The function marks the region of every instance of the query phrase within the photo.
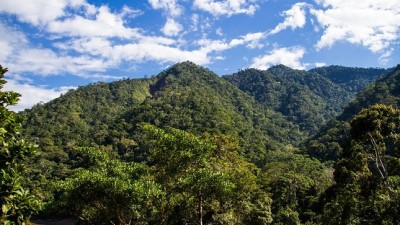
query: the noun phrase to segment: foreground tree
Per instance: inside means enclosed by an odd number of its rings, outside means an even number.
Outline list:
[[[400,218],[400,110],[387,105],[375,105],[368,109],[364,109],[351,120],[351,141],[344,151],[337,165],[334,176],[336,184],[329,189],[325,195],[325,200],[324,213],[322,217],[322,223],[328,224],[400,224]]]
[[[4,75],[8,70],[0,66],[0,197],[1,209],[0,224],[27,224],[30,217],[41,209],[42,205],[40,201],[33,195],[29,191],[24,185],[28,180],[24,177],[25,169],[25,160],[34,154],[35,150],[35,146],[27,142],[19,137],[19,132],[21,128],[21,120],[17,114],[9,110],[8,107],[17,104],[20,94],[9,91],[1,91],[5,83]]]
[[[147,166],[139,163],[125,162],[115,158],[110,157],[107,153],[95,148],[78,148],[74,150],[81,158],[81,164],[85,166],[74,170],[72,175],[66,179],[55,183],[55,200],[51,203],[47,209],[48,213],[55,215],[72,215],[79,218],[81,224],[116,224],[120,225],[131,224],[152,224],[153,219],[157,217],[157,209],[163,201],[164,195],[160,185],[156,184],[149,172]]]
[[[238,147],[237,141],[225,136],[204,136],[200,137],[184,131],[171,128],[164,130],[159,129],[151,125],[143,125],[143,143],[150,153],[150,163],[156,179],[163,187],[166,193],[166,202],[160,214],[160,224],[230,224],[269,224],[272,220],[269,196],[259,186],[256,175],[258,171],[253,164],[249,163],[237,153]]]

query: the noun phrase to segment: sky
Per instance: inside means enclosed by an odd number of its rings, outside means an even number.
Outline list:
[[[71,89],[100,81],[109,82],[125,78],[139,78],[155,75],[177,62],[190,61],[210,69],[219,75],[231,74],[245,68],[267,69],[275,64],[283,64],[292,68],[306,70],[320,66],[339,65],[355,67],[392,67],[400,63],[400,0],[310,0],[306,1],[286,0],[0,0],[0,65],[9,69],[6,78],[8,82],[4,89],[22,93],[20,104],[12,109],[18,111],[55,98]]]

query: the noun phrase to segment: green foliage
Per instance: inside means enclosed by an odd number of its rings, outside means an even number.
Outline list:
[[[267,160],[263,170],[263,177],[270,192],[273,201],[272,210],[274,217],[273,224],[298,224],[313,221],[316,216],[316,205],[320,196],[332,183],[333,178],[332,169],[322,164],[317,160],[309,158],[303,155],[296,154],[289,152],[270,152],[267,156]]]
[[[329,66],[327,67],[321,67],[312,69],[308,72],[315,72],[337,84],[345,89],[350,92],[356,94],[371,83],[389,71],[385,69],[381,68],[360,68],[337,66]]]
[[[399,81],[400,77],[400,66],[387,71],[391,71],[384,77],[371,84],[359,93],[357,95],[355,99],[346,107],[341,115],[335,120],[326,125],[317,135],[303,144],[307,150],[307,153],[321,160],[326,161],[332,160],[336,162],[343,150],[343,148],[350,138],[350,125],[349,123],[350,119],[363,109],[370,107],[375,104],[379,104],[392,105],[396,107],[400,107],[400,101],[399,97],[400,91]],[[377,76],[383,70],[377,69],[369,71]],[[359,75],[369,79],[368,70],[364,71],[366,75]],[[355,69],[359,71],[364,69]],[[349,70],[348,68],[343,71]],[[352,77],[350,72],[349,76]]]
[[[291,69],[280,64],[265,71],[253,69],[247,69],[232,75],[224,76],[224,78],[245,92],[255,97],[257,101],[262,103],[272,110],[279,112],[285,116],[291,121],[299,125],[300,129],[308,136],[316,133],[320,127],[339,113],[344,105],[350,100],[350,96],[347,91],[323,77],[317,74],[304,71]]]
[[[400,104],[400,85],[399,87],[400,79],[400,66],[397,66],[388,74],[374,83],[370,85],[359,93],[354,101],[351,102],[348,107],[346,107],[343,113],[340,117],[341,120],[349,120],[355,115],[363,109],[371,106],[375,104],[380,104],[393,105],[399,108]]]
[[[157,180],[163,187],[166,192],[167,202],[161,216],[167,224],[179,224],[198,221],[198,224],[208,223],[223,224],[269,224],[272,220],[270,210],[270,198],[259,188],[256,175],[257,169],[237,154],[238,145],[226,136],[209,136],[199,137],[187,132],[171,128],[166,130],[162,130],[150,125],[144,125],[142,130],[145,134],[144,143],[150,148],[151,162]]]
[[[152,219],[156,218],[161,202],[164,198],[164,194],[160,186],[156,183],[145,165],[126,162],[116,159],[112,159],[109,155],[94,148],[79,148],[76,153],[83,154],[87,162],[86,168],[78,168],[73,171],[73,175],[62,181],[56,182],[54,187],[55,191],[55,198],[52,203],[48,206],[48,213],[55,215],[73,215],[80,219],[82,224],[146,224],[151,223]]]
[[[334,79],[335,67],[322,68],[308,72],[277,66],[265,71],[250,69],[222,78],[208,70],[189,62],[174,65],[151,79],[124,80],[110,83],[100,83],[78,88],[48,103],[38,105],[20,114],[26,118],[24,125],[24,135],[41,145],[40,155],[27,159],[33,147],[19,138],[20,121],[15,113],[5,110],[7,106],[15,102],[18,95],[10,92],[0,92],[0,100],[5,98],[1,114],[4,118],[0,131],[2,157],[8,160],[15,158],[12,169],[3,169],[7,163],[1,158],[1,191],[9,190],[3,212],[10,212],[18,208],[25,221],[40,205],[23,184],[29,184],[32,191],[48,202],[43,215],[71,215],[79,218],[82,224],[308,224],[398,224],[400,192],[399,127],[399,111],[382,105],[363,111],[350,122],[349,116],[376,102],[398,105],[400,90],[397,86],[399,70],[395,69],[389,76],[368,87],[339,119],[328,124],[318,133],[319,128],[337,114],[357,90],[378,75],[379,69],[354,70],[339,67],[337,73],[341,75]],[[333,169],[317,160],[295,153],[300,142],[314,133],[318,135],[303,144],[308,154],[324,161],[341,159],[336,165],[333,184]],[[21,162],[27,162],[28,170],[21,176],[24,169]]]
[[[278,143],[297,143],[301,140],[302,136],[297,127],[288,121],[280,114],[266,108],[231,84],[209,71],[192,63],[186,62],[172,67],[158,75],[158,81],[151,87],[153,98],[148,98],[141,104],[136,106],[123,118],[131,124],[137,124],[141,122],[147,122],[160,127],[172,127],[191,132],[198,135],[205,133],[229,135],[239,139],[239,143],[243,153],[253,162],[262,161],[266,150],[277,149],[283,147]]]
[[[337,161],[342,153],[343,151],[343,146],[346,144],[350,137],[350,126],[349,122],[337,120],[336,119],[331,121],[321,129],[317,135],[303,143],[302,147],[307,149],[307,154],[318,159],[322,161]]]
[[[21,126],[21,121],[18,115],[7,108],[9,106],[16,104],[20,95],[14,92],[6,92],[0,91],[0,176],[0,195],[1,211],[0,222],[3,224],[24,224],[28,223],[30,217],[41,209],[41,202],[25,188],[24,183],[29,181],[24,178],[25,170],[25,166],[24,162],[29,157],[33,155],[35,150],[35,146],[20,138],[19,133]],[[4,75],[8,70],[0,66],[0,90],[1,90],[6,82],[4,79]]]
[[[336,166],[334,178],[337,183],[327,191],[324,199],[324,213],[321,221],[325,224],[399,224],[400,220],[399,213],[398,200],[400,195],[399,150],[400,132],[399,128],[400,122],[400,110],[394,108],[390,106],[380,105],[375,105],[370,108],[365,109],[355,116],[351,122],[351,141],[347,148],[345,148],[340,160]]]

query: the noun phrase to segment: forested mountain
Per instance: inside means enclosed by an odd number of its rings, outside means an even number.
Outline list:
[[[351,94],[340,86],[333,83],[331,81],[316,73],[299,70],[294,70],[282,65],[277,65],[265,71],[254,69],[247,69],[231,75],[223,77],[247,93],[251,94],[258,101],[270,108],[281,113],[291,121],[299,125],[302,131],[308,134],[314,134],[320,129],[321,125],[332,119],[341,112],[343,107],[350,101]]]
[[[20,124],[16,114],[10,113],[4,105],[0,109],[16,119],[10,120],[15,127],[22,125],[22,137],[38,145],[38,154],[14,161],[25,165],[18,187],[25,191],[18,200],[32,192],[31,203],[35,208],[26,209],[27,213],[41,210],[41,217],[55,217],[71,216],[78,219],[80,224],[236,224],[398,224],[400,189],[399,167],[400,126],[399,93],[400,66],[393,69],[391,73],[363,90],[338,119],[322,125],[341,111],[350,99],[355,87],[359,88],[377,74],[380,69],[354,69],[361,72],[360,79],[348,68],[337,67],[340,74],[348,70],[352,78],[333,81],[334,67],[328,67],[307,72],[279,65],[264,71],[248,69],[221,78],[209,70],[189,62],[179,63],[148,79],[127,79],[110,83],[101,82],[73,90],[48,103],[38,105],[19,114],[24,121]],[[1,208],[11,215],[2,215],[0,222],[10,221],[25,214],[18,214],[18,204],[11,201]],[[20,137],[3,122],[5,129],[1,130],[0,137]],[[1,157],[10,153],[14,145],[0,147]],[[309,135],[317,132],[323,126],[317,136],[299,146]],[[8,183],[0,183],[0,193],[7,189]],[[336,163],[320,163],[331,159]],[[0,97],[10,93],[0,91]],[[0,157],[2,165],[9,165]],[[388,105],[373,105],[381,102]],[[7,194],[15,197],[14,191]]]
[[[324,67],[320,67],[309,70],[309,72],[313,72],[317,73],[326,78],[350,92],[355,94],[360,91],[372,82],[385,75],[389,70],[381,68],[367,68],[347,67],[334,65],[332,66]]]
[[[352,118],[363,109],[368,108],[375,104],[391,105],[397,108],[400,108],[400,67],[398,66],[387,71],[391,71],[380,79],[372,83],[360,92],[359,92],[354,100],[350,102],[348,106],[344,110],[342,114],[321,129],[321,131],[312,139],[306,142],[305,146],[307,146],[309,154],[322,160],[337,160],[342,151],[343,147],[351,137],[350,132],[350,125],[349,123]]]
[[[244,154],[254,161],[261,160],[267,149],[276,149],[288,144],[297,144],[305,137],[294,124],[286,120],[281,114],[269,109],[258,103],[251,97],[210,71],[189,62],[185,62],[176,65],[164,71],[152,79],[126,80],[110,83],[101,83],[78,88],[49,103],[42,105],[38,105],[22,113],[26,119],[24,123],[25,134],[38,140],[38,144],[47,149],[61,149],[65,150],[73,146],[97,146],[118,152],[122,155],[131,154],[134,147],[137,125],[143,122],[149,123],[160,127],[172,127],[198,134],[204,133],[229,135],[238,139]]]

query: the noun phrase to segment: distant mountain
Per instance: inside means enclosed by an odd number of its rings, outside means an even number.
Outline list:
[[[334,83],[340,86],[349,92],[356,93],[360,91],[367,86],[367,85],[381,77],[389,71],[387,69],[379,68],[368,68],[346,67],[334,65],[332,66],[324,67],[320,67],[309,70],[309,72],[317,73],[322,76],[330,80]]]
[[[314,134],[320,129],[322,125],[332,119],[341,112],[344,106],[350,101],[351,95],[346,89],[315,72],[309,72],[301,70],[294,70],[288,67],[281,65],[277,65],[265,71],[254,69],[246,69],[232,75],[228,75],[223,77],[243,91],[255,97],[257,101],[262,103],[271,109],[279,112],[286,116],[291,121],[299,125],[302,131],[310,135]]]
[[[337,160],[342,150],[342,146],[345,145],[350,137],[349,128],[349,121],[358,113],[363,109],[371,106],[375,104],[382,104],[391,105],[397,108],[400,108],[400,65],[396,67],[388,70],[389,72],[377,81],[372,83],[362,90],[356,97],[344,110],[342,114],[325,126],[321,130],[316,136],[307,141],[304,145],[306,147],[309,154],[324,161],[327,160]]]

